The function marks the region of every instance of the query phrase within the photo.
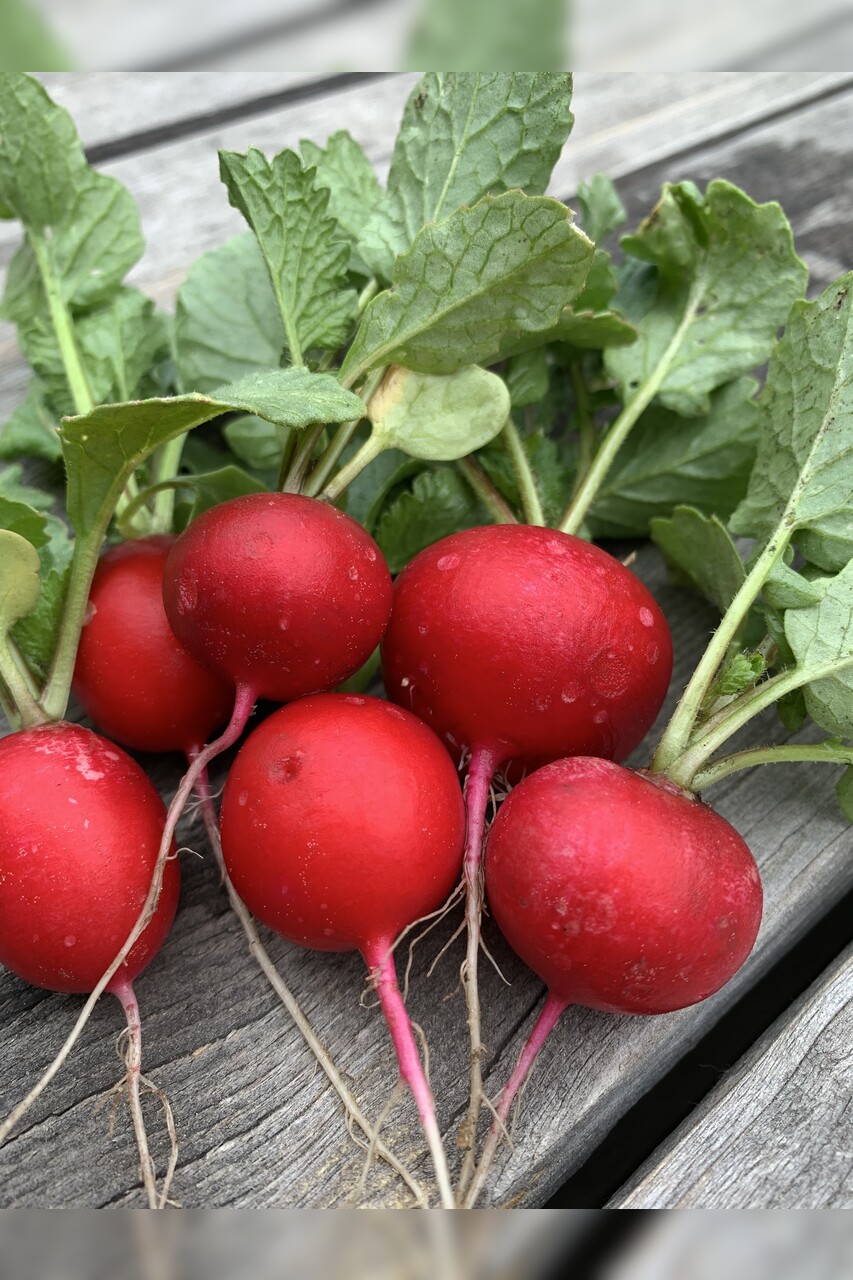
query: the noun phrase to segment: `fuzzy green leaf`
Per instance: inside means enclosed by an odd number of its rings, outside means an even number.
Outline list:
[[[580,212],[580,223],[596,245],[625,223],[627,219],[627,212],[611,179],[603,173],[593,175],[589,180],[579,184],[577,194],[577,202]]]
[[[38,553],[30,541],[18,533],[0,528],[0,640],[7,635],[14,625],[36,607],[41,589],[39,574],[40,563]]]
[[[383,192],[373,167],[360,146],[345,129],[330,136],[324,148],[306,139],[299,144],[305,165],[316,170],[316,183],[329,191],[329,212],[354,243],[358,240],[372,213],[382,200]]]
[[[819,594],[817,602],[807,607],[787,610],[784,616],[785,633],[799,667],[808,669],[837,661],[853,660],[853,560],[836,577],[820,579],[813,583]],[[833,675],[807,685],[804,690],[807,709],[813,720],[831,734],[847,737],[853,736],[853,663]]]
[[[232,203],[243,215],[257,237],[270,276],[292,361],[302,364],[305,352],[314,347],[334,349],[347,338],[356,312],[356,292],[345,287],[350,250],[334,218],[328,212],[329,190],[315,182],[314,171],[305,168],[298,154],[286,149],[270,160],[254,148],[245,155],[227,151],[220,151],[220,172]]]
[[[591,261],[593,246],[572,222],[568,210],[556,200],[510,192],[498,197],[487,196],[471,208],[462,208],[439,224],[423,228],[410,251],[395,262],[392,289],[377,296],[367,308],[341,371],[348,385],[374,366],[395,363],[426,373],[450,373],[467,364],[489,362],[509,338],[554,327],[564,307],[581,291]]]
[[[489,442],[503,429],[509,415],[510,399],[506,385],[499,377],[476,366],[471,366],[447,375],[420,374],[401,367],[391,369],[369,403],[373,440],[384,449],[397,448],[412,457],[430,461],[450,461],[465,456]]]
[[[378,523],[374,536],[393,573],[399,572],[417,553],[441,538],[454,532],[488,522],[489,517],[479,500],[454,468],[447,466],[424,472],[415,477],[410,491],[403,492],[386,507]]]
[[[810,535],[807,541],[813,559],[825,533],[833,546],[839,531],[849,536],[853,491],[853,272],[841,278],[812,303],[798,302],[793,308],[784,335],[772,356],[762,400],[758,455],[745,500],[735,512],[731,522],[733,531],[766,540],[784,516],[787,524]]]
[[[506,373],[506,380],[513,408],[521,408],[540,402],[547,393],[549,385],[549,371],[546,351],[544,347],[539,347],[517,355],[510,360]]]
[[[0,431],[0,460],[24,457],[55,461],[62,457],[57,428],[58,424],[46,406],[44,387],[38,378],[34,376],[31,380],[25,399],[13,412]]]
[[[678,506],[670,518],[651,520],[651,537],[660,548],[668,564],[676,569],[679,576],[717,606],[721,613],[725,613],[746,578],[746,572],[739,553],[725,527],[715,516],[707,516],[689,506]]]
[[[192,266],[178,293],[175,317],[175,358],[182,390],[206,392],[258,369],[278,368],[286,345],[284,330],[266,265],[254,236],[245,233],[228,239],[223,245],[202,255]]]
[[[755,456],[758,409],[753,397],[758,385],[750,378],[741,378],[712,394],[708,415],[687,419],[654,404],[644,413],[622,447],[599,490],[589,518],[590,527],[596,537],[647,536],[651,519],[667,517],[679,503],[726,520],[745,494]]]
[[[301,368],[256,373],[206,396],[194,392],[183,396],[100,406],[90,414],[65,420],[60,432],[68,477],[68,515],[77,533],[105,524],[134,469],[161,445],[202,423],[232,411],[253,414],[284,426],[303,427],[315,422],[343,422],[364,412],[363,401],[340,387],[333,375],[312,373]]]
[[[704,196],[690,183],[666,185],[658,205],[636,234],[623,239],[626,252],[657,267],[656,276],[645,278],[646,293],[621,293],[617,300],[628,319],[639,328],[639,341],[628,348],[608,352],[606,363],[627,401],[646,382],[674,341],[671,363],[658,393],[659,401],[674,412],[689,416],[708,413],[710,392],[765,361],[793,302],[804,293],[808,271],[795,253],[790,226],[778,203],[759,205],[731,184],[718,179],[710,183]]]
[[[463,205],[472,205],[483,196],[518,188],[530,194],[542,194],[572,126],[570,74],[542,72],[429,72],[421,79],[406,104],[392,160],[387,192],[361,236],[360,251],[375,274],[386,281],[392,278],[395,258],[408,251],[425,224],[439,221]]]

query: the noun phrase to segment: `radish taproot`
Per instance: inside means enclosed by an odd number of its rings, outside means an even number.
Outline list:
[[[221,826],[224,861],[237,893],[260,920],[295,944],[326,951],[359,950],[368,965],[397,1053],[401,1076],[413,1093],[435,1166],[443,1206],[454,1205],[434,1104],[396,977],[392,947],[400,932],[444,903],[459,878],[466,823],[461,789],[453,763],[436,736],[413,715],[376,698],[329,693],[301,700],[275,712],[246,741],[230,770],[223,798]]]
[[[465,863],[468,941],[465,975],[471,1045],[471,1105],[459,1139],[467,1149],[461,1184],[470,1176],[482,1092],[480,1020],[477,971],[482,905],[481,859],[485,817],[491,783],[499,768],[526,769],[568,755],[593,755],[622,760],[642,740],[663,704],[672,670],[672,643],[666,620],[647,588],[613,556],[583,540],[551,529],[524,525],[494,525],[451,535],[418,554],[396,580],[391,620],[382,645],[382,672],[389,697],[430,724],[457,757],[470,752],[465,791],[468,817]]]
[[[4,780],[0,799],[0,962],[28,983],[56,992],[95,993],[107,989],[121,1001],[129,1025],[128,1090],[149,1207],[157,1207],[159,1200],[139,1103],[141,1032],[133,982],[156,955],[171,926],[177,906],[180,878],[177,860],[171,858],[165,864],[155,910],[119,964],[115,964],[146,906],[166,816],[160,795],[138,765],[120,749],[86,728],[60,721],[21,731],[0,740],[0,771]],[[34,1099],[30,1094],[0,1127],[1,1142]],[[51,1078],[65,1058],[54,1060]],[[38,1092],[50,1081],[43,1076]]]
[[[90,592],[89,603],[77,653],[73,688],[80,705],[102,733],[131,749],[150,752],[180,751],[189,755],[201,749],[216,728],[227,723],[234,700],[233,685],[219,675],[200,666],[177,639],[167,619],[163,601],[163,572],[175,538],[167,535],[154,535],[124,543],[107,551],[100,560]]]
[[[758,869],[749,848],[734,828],[694,795],[660,775],[630,770],[603,759],[577,758],[555,762],[529,775],[508,795],[488,835],[485,860],[486,896],[492,915],[513,949],[545,981],[549,993],[539,1018],[500,1097],[497,1110],[502,1123],[545,1040],[565,1008],[575,1004],[620,1014],[664,1014],[702,1001],[723,987],[742,965],[754,945],[762,914],[762,890]],[[502,1131],[494,1124],[466,1202],[475,1203]]]

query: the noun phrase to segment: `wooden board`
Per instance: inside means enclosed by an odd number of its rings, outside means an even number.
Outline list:
[[[172,1097],[183,1142],[176,1193],[186,1204],[341,1204],[357,1189],[362,1161],[343,1131],[336,1102],[248,956],[207,862],[186,858],[183,911],[160,959],[138,984],[145,1018],[146,1068]],[[763,868],[768,905],[759,946],[732,986],[702,1007],[663,1019],[618,1019],[581,1011],[565,1015],[527,1090],[515,1153],[501,1162],[492,1195],[494,1203],[540,1205],[640,1095],[712,1026],[717,1017],[853,884],[850,836],[834,805],[832,769],[799,765],[729,779],[714,792],[714,804],[749,840]],[[649,206],[662,178],[728,176],[762,198],[779,197],[791,216],[818,287],[853,261],[848,212],[853,194],[849,147],[853,95],[840,84],[814,84],[817,100],[807,107],[786,104],[768,120],[683,154],[677,116],[669,121],[669,151],[645,163],[642,138],[662,148],[662,84],[649,122],[638,119],[631,173],[620,186],[634,216]],[[147,283],[167,296],[190,257],[225,234],[212,150],[215,143],[277,145],[348,124],[378,157],[389,112],[394,129],[408,85],[400,78],[238,124],[108,166],[134,183],[152,240]],[[124,1115],[110,1140],[106,1117],[93,1109],[119,1073],[112,1042],[119,1029],[118,1009],[103,1003],[71,1069],[62,1074],[21,1131],[0,1153],[0,1204],[136,1204],[135,1157]],[[273,950],[373,1116],[377,1114],[395,1079],[390,1045],[375,1012],[358,1008],[363,968],[355,958],[309,955],[272,940]],[[464,1107],[464,1020],[458,986],[459,945],[428,981],[424,973],[452,926],[418,949],[413,973],[412,1010],[431,1042],[433,1081],[450,1142]],[[33,991],[6,974],[0,978],[0,1015],[11,1052],[0,1056],[0,1111],[13,1104],[66,1033],[76,1002]],[[497,1092],[532,1020],[541,990],[490,929],[489,942],[512,985],[507,988],[486,965],[483,973],[490,1088]],[[636,567],[660,598],[672,623],[678,660],[670,707],[713,627],[713,614],[691,597],[667,587],[655,551],[645,548]],[[421,1151],[411,1108],[403,1103],[386,1125],[385,1138],[403,1153]],[[399,1187],[379,1168],[368,1179],[369,1203],[401,1203]],[[745,743],[785,739],[772,716],[746,733]],[[167,178],[177,155],[191,167],[173,205]],[[722,99],[707,108],[709,130],[719,135]],[[619,129],[611,117],[603,126],[602,157]],[[198,827],[187,821],[181,839],[202,849]],[[167,790],[177,779],[177,766],[160,776]],[[7,358],[0,373],[7,387],[13,367]],[[579,84],[575,103],[581,130],[583,101]],[[586,173],[602,167],[590,149]],[[645,78],[634,82],[641,103]],[[624,96],[628,82],[611,82]]]
[[[612,1200],[610,1208],[853,1208],[853,1055],[853,951],[852,947],[780,1018],[697,1109]]]

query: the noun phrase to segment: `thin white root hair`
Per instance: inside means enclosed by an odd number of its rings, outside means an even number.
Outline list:
[[[480,942],[480,947],[483,952],[491,964],[498,976],[504,983],[508,987],[512,985],[510,981],[506,978],[481,935]]]
[[[358,1188],[358,1195],[360,1199],[364,1196],[370,1171],[375,1161],[379,1143],[379,1136],[383,1125],[404,1094],[406,1086],[402,1080],[398,1080],[387,1101],[383,1107],[371,1132],[365,1148],[366,1156],[363,1166]]]
[[[404,976],[402,991],[404,1002],[408,999],[410,976],[414,958],[414,950],[417,944],[439,925],[443,919],[447,916],[464,897],[464,883],[460,880],[443,905],[433,912],[415,921],[400,934],[394,945],[394,950],[407,934],[418,925],[428,922],[427,926],[410,942]]]
[[[498,1111],[495,1102],[485,1094],[483,1100],[485,1105],[492,1115],[494,1121],[513,1153],[516,1147],[512,1136],[507,1128]]]
[[[205,828],[232,908],[241,924],[251,953],[300,1032],[335,1091],[344,1109],[348,1127],[351,1121],[359,1127],[370,1142],[374,1127],[364,1114],[329,1052],[319,1038],[296,998],[283,979],[262,943],[252,916],[236,892],[225,868],[215,810],[208,793],[206,775],[199,780],[199,795],[205,800],[204,813]],[[422,1185],[390,1150],[377,1140],[375,1152],[407,1185],[419,1207],[428,1208],[429,1199]]]
[[[453,944],[465,930],[465,923],[463,919],[451,937],[440,950],[433,960],[426,974],[427,978],[431,978],[435,969],[443,957],[452,946]]]
[[[410,1019],[411,1026],[418,1038],[421,1046],[422,1051],[424,1072],[427,1082],[431,1088],[430,1073],[430,1056],[428,1043],[425,1033],[420,1025],[414,1019]]]

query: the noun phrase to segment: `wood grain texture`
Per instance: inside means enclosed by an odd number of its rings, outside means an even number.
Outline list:
[[[363,1158],[343,1131],[338,1105],[248,955],[208,861],[187,856],[183,910],[160,958],[138,983],[144,1021],[146,1069],[171,1095],[183,1141],[176,1193],[186,1205],[343,1204],[357,1193]],[[541,1205],[625,1111],[711,1027],[720,1014],[853,884],[850,836],[834,805],[832,769],[797,764],[728,779],[713,793],[714,806],[740,830],[756,852],[765,880],[767,907],[758,947],[728,990],[693,1010],[659,1019],[620,1019],[578,1010],[566,1014],[533,1075],[519,1121],[517,1150],[499,1161],[492,1203]],[[578,178],[612,162],[632,167],[620,186],[633,218],[648,210],[663,178],[728,176],[761,199],[782,199],[819,288],[853,262],[853,232],[847,220],[853,189],[849,139],[853,94],[829,85],[831,96],[799,109],[783,105],[772,119],[683,153],[678,116],[668,105],[680,84],[688,106],[687,77],[662,78],[643,117],[647,77],[640,77],[632,99],[627,81],[618,77],[624,119],[637,107],[633,153],[611,104],[602,118],[599,152],[589,145]],[[129,182],[143,210],[150,251],[137,279],[168,300],[192,257],[240,225],[220,191],[213,152],[216,145],[281,147],[306,135],[321,138],[345,122],[378,162],[385,161],[410,79],[399,77],[240,123],[104,166]],[[121,1025],[118,1007],[103,1001],[74,1060],[0,1154],[0,1205],[138,1203],[133,1145],[124,1111],[111,1138],[106,1114],[94,1110],[120,1072],[112,1045]],[[378,1113],[395,1077],[391,1047],[376,1012],[358,1007],[363,968],[354,957],[308,955],[271,938],[270,946],[372,1116]],[[464,1014],[458,986],[459,943],[428,980],[425,971],[455,925],[454,920],[419,945],[413,971],[412,1010],[431,1043],[433,1082],[450,1144],[464,1108]],[[12,1106],[56,1049],[73,1019],[77,1001],[33,991],[7,974],[0,975],[0,1015],[7,1052],[0,1054],[0,1111]],[[488,925],[488,942],[512,986],[483,965],[489,1089],[497,1093],[531,1023],[542,991]],[[673,630],[678,663],[666,715],[714,626],[713,613],[694,598],[668,587],[656,554],[643,548],[636,569],[662,601]],[[405,1101],[385,1125],[385,1140],[426,1168],[411,1106]],[[400,1189],[381,1166],[368,1179],[368,1203],[402,1204]],[[786,740],[772,715],[743,734],[742,744]],[[16,375],[9,342],[0,356],[0,397],[9,405]],[[725,97],[706,101],[706,129],[719,136]],[[165,792],[177,782],[178,762],[150,763]],[[180,839],[203,852],[199,823],[188,819]],[[584,91],[578,79],[576,145],[583,145]],[[607,85],[617,94],[617,78],[601,76],[598,91],[607,105]],[[168,179],[178,162],[187,166],[177,191]],[[151,1127],[159,1134],[156,1106],[151,1108]],[[634,758],[646,764],[649,747]]]
[[[610,1203],[610,1208],[852,1208],[853,1200],[853,951],[851,947],[761,1038],[684,1124],[667,1140]]]

